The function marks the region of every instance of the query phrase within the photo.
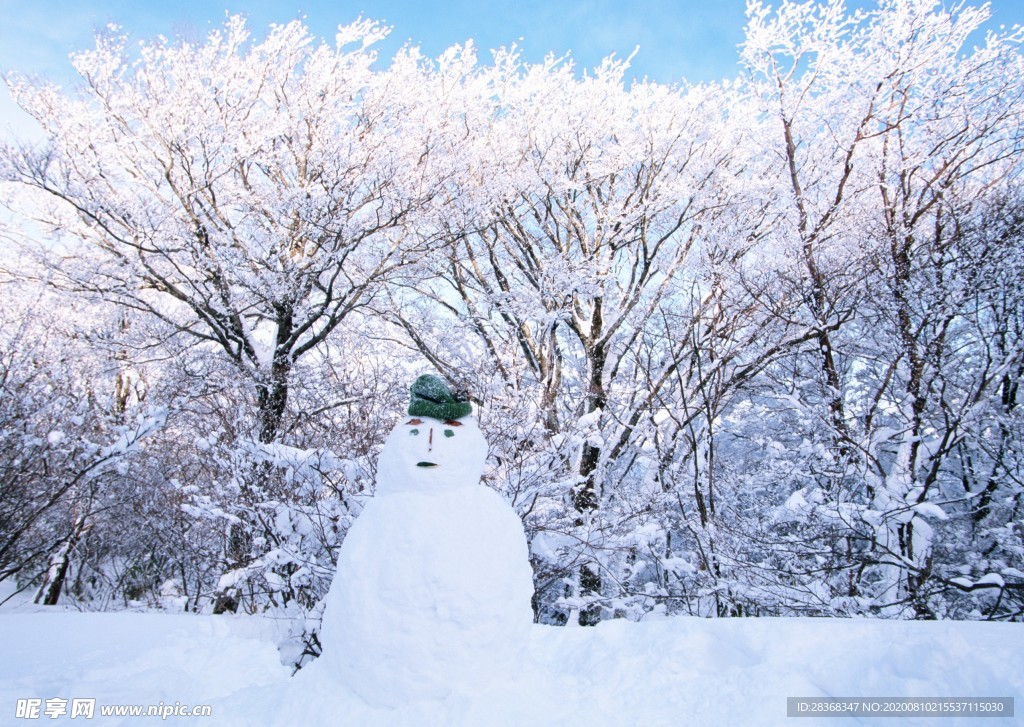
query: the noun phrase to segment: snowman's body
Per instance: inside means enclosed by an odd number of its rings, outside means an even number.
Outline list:
[[[326,665],[371,704],[393,705],[408,698],[442,698],[455,689],[469,688],[514,674],[532,623],[532,576],[525,538],[519,518],[500,496],[479,482],[487,447],[474,419],[443,420],[409,416],[388,437],[378,463],[377,491],[350,529],[340,550],[337,572],[328,595],[320,637]]]

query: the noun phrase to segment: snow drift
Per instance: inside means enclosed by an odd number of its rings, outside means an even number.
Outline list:
[[[514,678],[479,689],[457,690],[443,699],[414,700],[398,709],[372,707],[345,687],[319,660],[292,677],[272,646],[280,623],[256,617],[197,616],[148,613],[79,613],[33,607],[29,611],[0,610],[0,639],[5,647],[0,666],[0,714],[12,724],[18,698],[96,698],[98,724],[138,724],[136,719],[99,718],[99,704],[211,704],[212,719],[170,718],[165,724],[268,725],[587,725],[794,725],[786,716],[786,696],[1010,697],[1024,692],[1024,631],[1019,624],[967,622],[911,622],[868,620],[742,619],[707,620],[682,617],[637,623],[616,620],[585,629],[533,626],[527,642],[524,666]],[[963,723],[909,718],[899,720],[900,725]],[[45,722],[79,724],[66,717]],[[993,727],[1013,720],[995,719]]]

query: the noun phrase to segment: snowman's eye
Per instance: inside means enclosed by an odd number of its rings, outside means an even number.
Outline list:
[[[415,428],[411,430],[410,429],[410,434],[413,435],[417,435],[419,434],[419,430]]]
[[[454,436],[454,432],[450,429],[445,429],[444,431],[444,435],[447,439]]]

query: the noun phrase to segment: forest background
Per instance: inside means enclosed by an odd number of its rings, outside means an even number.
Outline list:
[[[988,11],[925,0],[884,0],[868,10],[847,11],[841,3],[750,4],[738,78],[696,85],[624,80],[629,61],[611,58],[582,74],[564,57],[529,64],[511,47],[482,62],[471,42],[429,59],[409,45],[384,64],[373,51],[387,31],[375,22],[357,20],[323,43],[298,21],[272,27],[258,40],[237,16],[199,43],[161,39],[134,43],[112,30],[72,60],[83,84],[72,90],[9,75],[11,95],[47,132],[44,143],[5,141],[0,150],[4,245],[0,290],[0,572],[45,603],[69,602],[85,609],[148,607],[205,612],[273,612],[295,623],[286,650],[296,665],[318,653],[317,624],[339,544],[373,488],[376,453],[407,403],[408,384],[431,370],[472,394],[491,449],[485,478],[521,515],[531,547],[537,621],[554,625],[678,613],[708,616],[798,615],[1021,620],[1024,615],[1024,441],[1018,389],[1024,374],[1023,74],[1019,27],[979,32]]]

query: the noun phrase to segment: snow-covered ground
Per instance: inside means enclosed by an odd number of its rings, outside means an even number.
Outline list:
[[[681,617],[640,623],[606,622],[594,628],[533,627],[520,674],[481,691],[455,690],[443,700],[417,701],[392,709],[370,707],[316,661],[292,678],[273,647],[282,625],[263,618],[127,612],[85,613],[22,605],[0,608],[0,724],[60,723],[234,725],[636,725],[967,724],[1000,725],[1020,723],[1020,718],[983,719],[811,720],[786,718],[786,696],[897,697],[1019,697],[1024,695],[1024,628],[1018,624],[963,622],[906,622],[863,620],[740,619],[705,620]],[[169,705],[211,705],[211,717],[101,717],[103,705]],[[96,699],[94,718],[48,718],[43,712],[51,698],[66,699]],[[37,719],[17,718],[17,700],[41,699]]]

